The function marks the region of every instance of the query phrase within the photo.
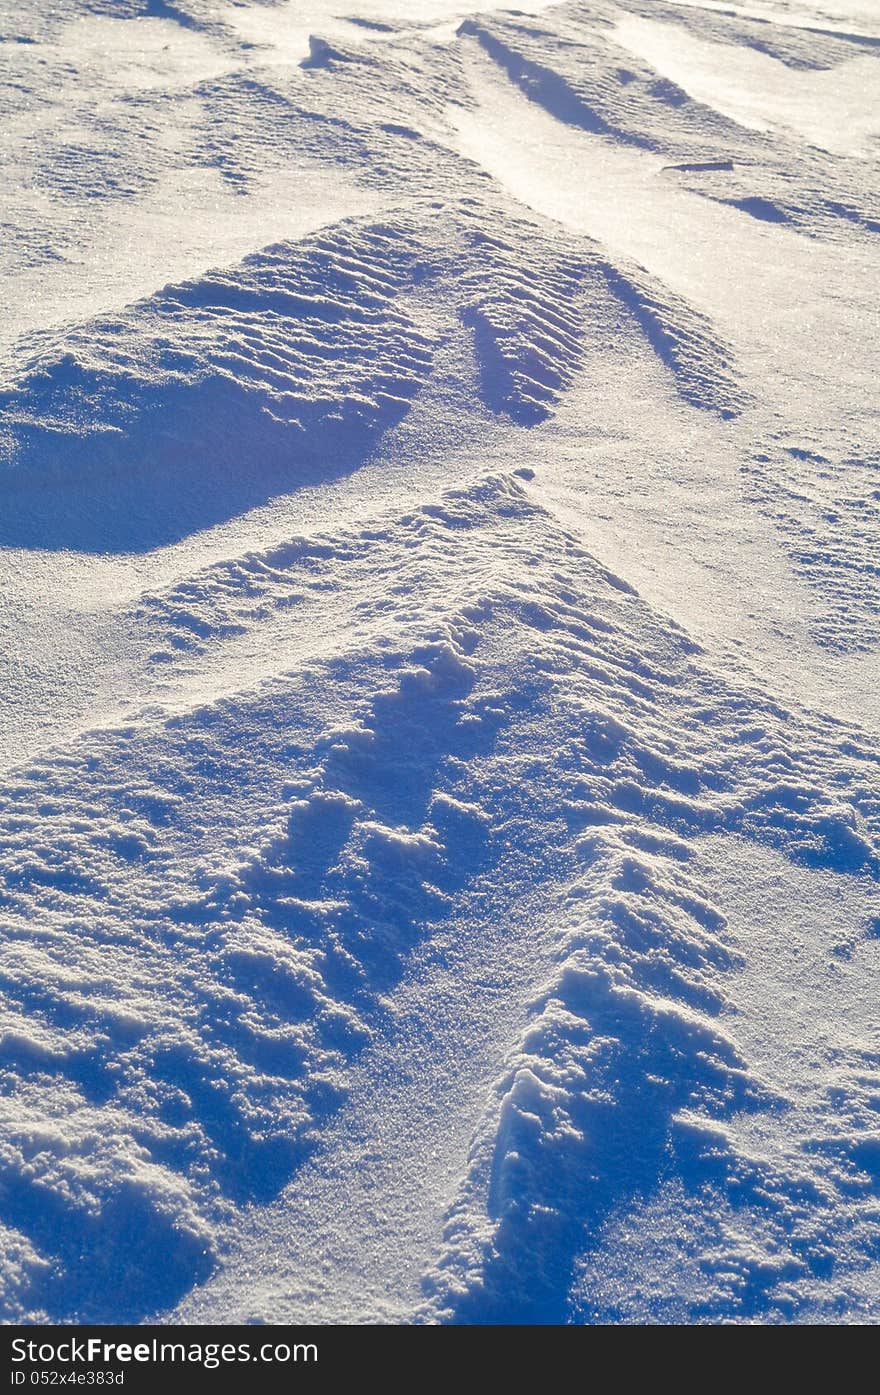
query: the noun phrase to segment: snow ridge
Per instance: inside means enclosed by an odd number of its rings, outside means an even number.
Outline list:
[[[688,877],[688,845],[671,835],[647,838],[636,824],[594,829],[577,840],[576,851],[585,872],[567,894],[569,926],[560,936],[558,972],[534,1003],[532,1019],[498,1089],[500,1100],[489,1162],[484,1141],[478,1140],[472,1163],[473,1179],[448,1217],[444,1266],[428,1285],[443,1314],[459,1321],[552,1322],[563,1320],[572,1262],[591,1232],[619,1201],[622,1191],[651,1188],[663,1167],[672,1121],[681,1107],[709,1111],[714,1118],[767,1103],[767,1097],[714,1017],[723,1001],[717,976],[736,961],[723,937],[724,919]],[[473,1216],[487,1168],[486,1219],[475,1231]]]

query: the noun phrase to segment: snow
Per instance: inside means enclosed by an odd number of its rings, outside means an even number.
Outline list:
[[[808,142],[825,150],[846,155],[868,156],[875,151],[880,127],[877,113],[865,108],[864,98],[875,75],[873,57],[864,54],[827,69],[801,71],[787,68],[780,60],[753,49],[696,39],[686,33],[671,31],[667,25],[630,14],[617,25],[616,36],[621,44],[698,100],[752,130],[765,131],[775,128],[787,134],[796,133]]]
[[[712,5],[623,0],[479,7],[449,3],[44,0],[0,7],[4,84],[0,478],[0,908],[0,1263],[5,1321],[874,1322],[880,1313],[877,989],[880,858],[876,401],[876,26],[865,4]]]

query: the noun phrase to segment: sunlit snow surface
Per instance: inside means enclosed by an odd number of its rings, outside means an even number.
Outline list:
[[[877,448],[880,16],[867,0],[722,4],[628,0],[467,8],[466,0],[234,3],[229,0],[0,0],[3,109],[0,490],[0,915],[0,1259],[4,1321],[853,1322],[880,1318],[880,664],[880,453]]]

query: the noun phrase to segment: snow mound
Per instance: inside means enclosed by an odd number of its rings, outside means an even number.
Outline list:
[[[525,427],[544,421],[581,366],[584,318],[612,319],[619,300],[633,316],[627,333],[646,337],[686,399],[729,416],[742,402],[730,356],[700,314],[651,283],[637,268],[621,270],[584,242],[575,254],[563,255],[541,226],[511,215],[492,236],[484,232],[486,204],[467,197],[443,210],[438,229],[427,236],[416,215],[383,223],[352,219],[298,242],[269,248],[232,267],[168,288],[122,312],[58,335],[44,335],[20,379],[0,396],[5,415],[2,480],[8,503],[1,531],[11,541],[136,550],[215,522],[286,489],[349,472],[368,457],[378,438],[400,421],[430,377],[437,348],[454,335],[456,318],[471,331],[479,372],[481,404]],[[518,270],[525,249],[529,276]]]
[[[731,1110],[764,1107],[767,1093],[716,1022],[735,955],[724,939],[723,917],[687,870],[693,841],[706,832],[734,832],[774,845],[803,862],[876,878],[879,805],[870,795],[873,766],[852,735],[717,686],[687,641],[595,562],[509,477],[494,477],[368,526],[221,565],[190,590],[178,586],[145,606],[141,623],[194,634],[196,647],[287,614],[295,589],[320,591],[335,614],[356,597],[361,629],[334,656],[298,663],[272,680],[173,715],[148,711],[131,725],[94,732],[16,771],[2,791],[2,892],[8,940],[2,978],[7,1025],[6,1110],[0,1129],[8,1220],[20,1236],[9,1260],[34,1309],[77,1320],[134,1319],[171,1302],[206,1273],[237,1206],[269,1200],[306,1159],[347,1093],[349,1066],[386,1022],[387,999],[415,945],[439,936],[464,890],[489,877],[514,897],[542,882],[560,906],[559,970],[534,1003],[532,1022],[497,1087],[501,1106],[487,1203],[492,1241],[469,1245],[478,1183],[468,1183],[450,1221],[450,1255],[436,1286],[442,1308],[471,1318],[556,1312],[581,1238],[613,1202],[649,1180],[680,1109],[723,1120]],[[654,1141],[633,1172],[616,1166],[629,1138],[650,1128]],[[847,775],[835,803],[824,794],[828,764]],[[203,593],[217,604],[194,625],[184,609]],[[340,695],[328,725],[327,687]]]
[[[84,474],[135,475],[149,507],[195,493],[192,507],[223,507],[223,480],[234,504],[250,473],[241,458],[258,443],[260,467],[274,480],[280,467],[329,472],[352,466],[368,449],[372,438],[402,415],[429,371],[433,342],[402,305],[401,289],[412,282],[416,254],[401,228],[342,225],[301,245],[288,243],[256,255],[229,272],[217,272],[164,291],[119,316],[88,325],[43,348],[19,384],[5,395],[7,484],[29,490],[36,481],[64,481]]]

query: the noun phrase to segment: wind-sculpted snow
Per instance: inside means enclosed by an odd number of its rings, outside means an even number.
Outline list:
[[[600,9],[601,19],[585,43],[580,29],[563,8],[558,17],[552,13],[536,23],[532,19],[502,16],[496,19],[464,21],[460,33],[472,37],[525,93],[562,120],[600,135],[665,152],[690,147],[696,160],[709,158],[737,133],[726,118],[689,100],[685,92],[621,49],[614,36],[614,7]],[[662,127],[655,121],[658,111],[664,112]]]
[[[595,647],[553,586],[525,614],[547,637],[539,665],[556,676],[567,720],[551,727],[561,769],[543,771],[539,783],[554,784],[579,871],[561,898],[557,972],[534,1003],[532,1019],[498,1086],[491,1131],[475,1140],[468,1179],[447,1220],[445,1254],[425,1283],[435,1311],[469,1322],[564,1321],[576,1255],[598,1242],[604,1221],[638,1195],[649,1195],[669,1168],[669,1148],[681,1149],[674,1175],[696,1191],[721,1174],[736,1204],[764,1207],[774,1220],[767,1246],[751,1252],[741,1287],[726,1291],[721,1311],[749,1316],[787,1305],[778,1288],[791,1275],[823,1276],[828,1269],[830,1208],[825,1180],[808,1174],[781,1177],[771,1164],[738,1156],[722,1125],[735,1111],[787,1109],[739,1053],[717,1016],[725,1004],[724,977],[737,967],[722,914],[689,871],[696,835],[719,829],[777,844],[798,860],[877,877],[877,771],[873,755],[865,751],[843,783],[851,792],[827,804],[797,718],[759,702],[746,725],[743,696],[715,694],[711,719],[703,705],[706,682],[682,642],[672,635],[660,658],[650,650],[643,631],[636,651],[613,626]],[[828,731],[825,759],[833,767],[850,742]],[[871,1208],[851,1219],[869,1247]],[[701,747],[700,728],[721,740],[717,754]],[[589,669],[598,648],[603,661]]]
[[[630,312],[656,354],[672,371],[676,385],[684,399],[699,407],[717,411],[723,418],[732,416],[743,407],[746,395],[739,378],[731,350],[721,342],[710,322],[697,311],[650,282],[638,268],[624,269],[608,264],[603,270],[610,289]]]
[[[462,1275],[455,1241],[445,1299],[462,1318],[556,1313],[579,1240],[597,1217],[654,1176],[678,1111],[768,1107],[766,1090],[713,1020],[724,1001],[723,978],[735,962],[718,913],[688,871],[692,840],[709,831],[742,832],[810,864],[877,876],[875,762],[834,725],[815,727],[759,698],[720,691],[683,635],[658,620],[507,479],[492,479],[356,533],[321,536],[206,573],[192,595],[211,594],[221,607],[201,619],[182,589],[149,607],[143,622],[212,640],[261,624],[301,593],[323,591],[338,614],[352,595],[367,644],[295,668],[265,685],[171,717],[148,713],[127,727],[94,732],[10,776],[2,796],[6,1111],[2,1127],[4,1217],[16,1232],[9,1273],[31,1310],[57,1318],[139,1317],[170,1301],[206,1272],[235,1205],[269,1199],[320,1140],[322,1122],[347,1093],[347,1066],[385,1020],[385,1000],[413,946],[438,933],[462,886],[505,869],[510,900],[544,877],[554,899],[561,865],[571,864],[556,980],[546,990],[506,1080],[487,1205],[494,1226],[491,1255]],[[831,766],[841,787],[834,802],[822,792]],[[471,1223],[463,1201],[450,1234]],[[632,1170],[619,1162],[640,1138]],[[328,684],[337,695],[335,721],[326,704]]]
[[[539,19],[503,16],[464,21],[459,33],[479,46],[527,96],[560,120],[602,138],[666,155],[669,175],[696,193],[736,206],[764,220],[792,223],[808,234],[840,238],[872,238],[880,218],[876,194],[861,178],[860,163],[811,145],[803,151],[780,150],[780,138],[771,139],[759,123],[748,127],[691,96],[628,47],[621,6],[600,5],[586,41],[576,6],[556,8]],[[720,31],[724,18],[690,7],[686,10],[649,6],[651,24],[666,20],[674,37],[676,21],[706,29],[706,38],[716,42],[725,31],[732,41],[753,40],[756,26],[745,20],[726,19],[732,30]],[[785,52],[773,55],[783,65],[793,55],[811,51],[810,66],[826,64],[831,69],[860,52],[844,39],[797,36],[796,31],[779,40]],[[645,8],[634,4],[623,9],[649,15]],[[717,44],[719,65],[723,65],[723,49]]]
[[[683,6],[650,0],[622,0],[620,10],[654,21],[680,26],[683,32],[721,43],[752,48],[794,69],[815,70],[829,69],[858,55],[861,50],[880,46],[880,39],[855,32],[849,33],[840,25],[837,32],[823,27],[818,19],[799,28],[794,25],[776,24],[759,15],[736,11],[700,7],[696,15]]]
[[[422,231],[412,216],[378,224],[350,221],[300,243],[272,247],[229,269],[169,288],[123,312],[57,336],[48,336],[18,384],[4,394],[6,516],[1,527],[7,537],[84,546],[140,547],[217,520],[283,489],[353,469],[369,453],[376,439],[400,420],[431,375],[433,355],[461,320],[472,333],[484,404],[524,426],[544,420],[582,365],[584,318],[610,319],[619,300],[633,316],[627,332],[645,336],[689,401],[730,415],[741,403],[734,367],[702,316],[652,285],[636,267],[623,272],[586,242],[565,256],[534,222],[500,220],[495,234],[484,232],[485,202],[468,198],[444,211],[438,232]],[[60,489],[57,518],[45,517],[44,490]],[[524,246],[528,252],[529,275],[518,270]]]
[[[878,129],[865,101],[879,46],[866,19],[610,0],[463,11],[450,0],[278,3],[166,0],[0,2],[7,202],[0,260],[10,288],[0,346],[0,765],[0,1316],[7,1321],[413,1321],[481,1323],[876,1320],[879,1058],[871,1006],[880,985],[880,766],[876,742],[877,462],[870,438],[878,355],[872,320],[880,207],[869,177]]]
[[[447,1221],[447,1251],[441,1271],[429,1282],[429,1290],[459,1321],[563,1321],[573,1258],[626,1195],[652,1190],[662,1172],[674,1117],[682,1107],[705,1109],[714,1117],[773,1104],[714,1018],[724,1000],[717,987],[719,973],[736,962],[724,940],[724,918],[688,876],[689,848],[681,839],[615,823],[584,833],[574,846],[585,870],[569,891],[563,917],[571,922],[559,945],[559,970],[534,1005],[534,1016],[499,1088],[498,1116],[490,1151],[480,1140],[472,1162],[473,1178]]]
[[[343,226],[303,247],[283,245],[251,258],[239,268],[168,289],[125,314],[71,333],[62,346],[51,345],[38,357],[19,388],[6,396],[5,417],[14,434],[6,468],[29,487],[34,475],[64,480],[85,470],[122,474],[140,472],[151,500],[174,480],[183,495],[202,496],[205,475],[246,474],[241,455],[259,442],[259,469],[289,462],[303,470],[319,461],[328,472],[348,467],[368,449],[372,437],[403,413],[429,370],[433,343],[399,301],[399,292],[414,281],[415,253],[400,228]],[[152,472],[159,474],[160,488],[150,482]]]

